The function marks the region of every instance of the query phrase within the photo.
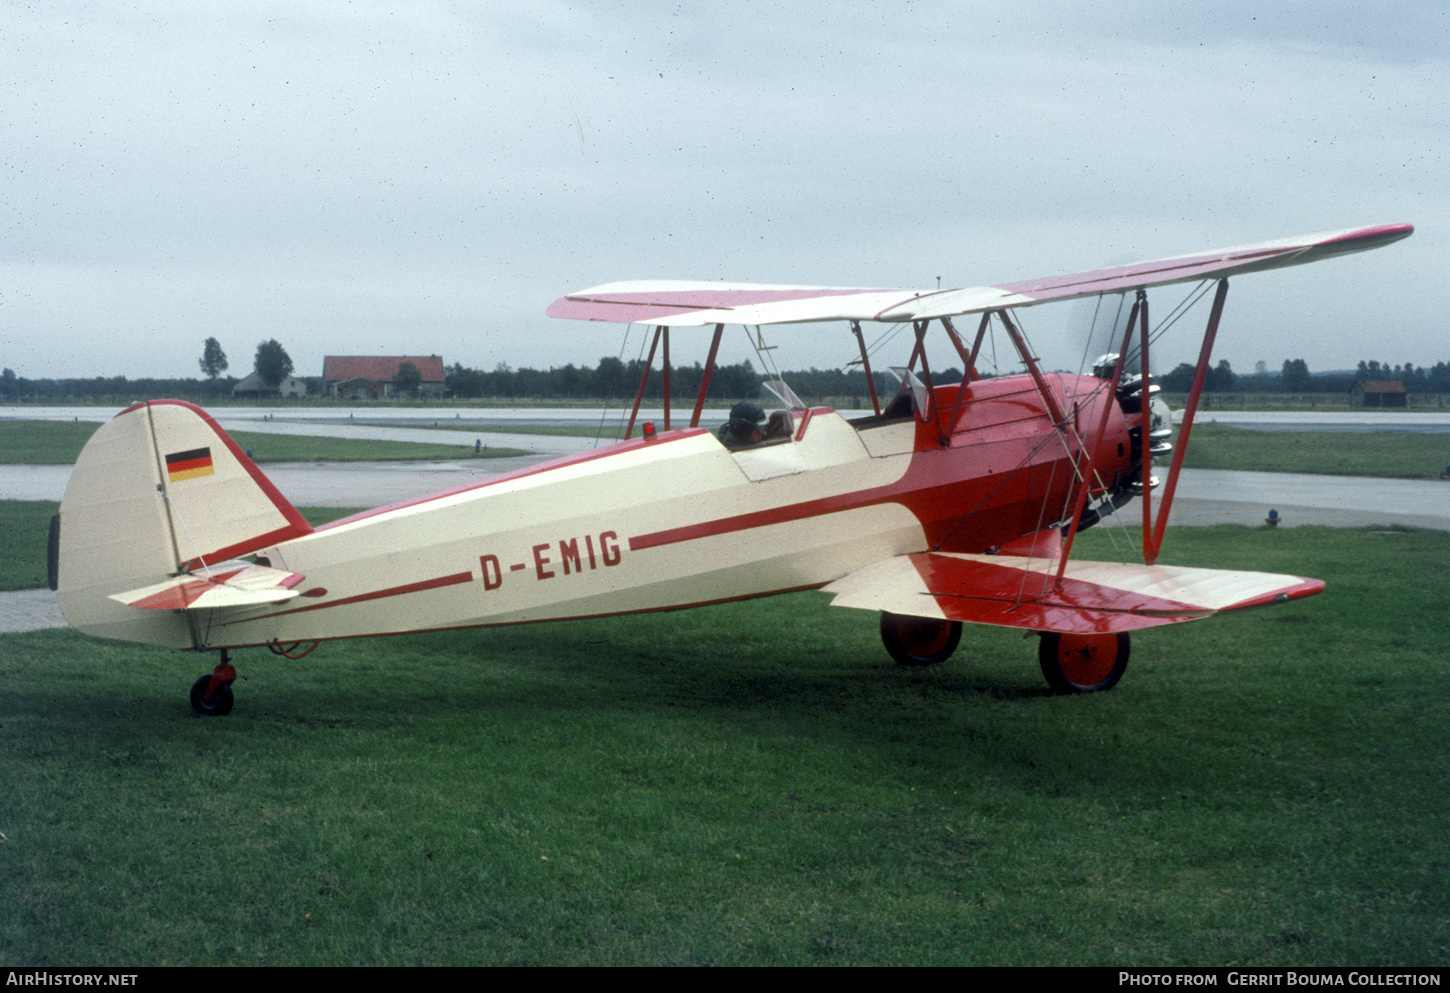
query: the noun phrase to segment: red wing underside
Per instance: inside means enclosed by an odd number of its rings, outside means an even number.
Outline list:
[[[1057,560],[1002,556],[917,553],[875,563],[825,587],[825,591],[836,594],[833,605],[885,611],[900,614],[1054,632],[1082,634],[1117,632],[1203,618],[1220,612],[1261,606],[1312,595],[1323,590],[1323,581],[1265,573],[1093,562],[1069,562],[1060,585],[1056,580]]]

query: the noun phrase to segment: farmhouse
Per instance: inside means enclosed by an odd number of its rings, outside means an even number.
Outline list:
[[[1350,389],[1351,407],[1375,408],[1407,408],[1407,390],[1400,381],[1356,381]]]
[[[303,397],[307,395],[307,387],[305,382],[292,376],[285,376],[277,388],[266,385],[258,373],[254,371],[246,377],[235,384],[232,389],[233,396],[241,398],[250,397]]]
[[[419,372],[421,379],[417,386],[418,395],[425,397],[441,397],[444,393],[444,365],[441,356],[325,356],[323,377],[328,396],[347,399],[384,398],[401,396],[411,388],[399,380],[399,372],[405,363],[411,363]]]

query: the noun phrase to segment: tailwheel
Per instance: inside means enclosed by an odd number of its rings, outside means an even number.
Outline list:
[[[1087,693],[1110,690],[1121,678],[1128,664],[1130,641],[1127,632],[1082,635],[1045,632],[1040,637],[1039,660],[1043,674],[1050,686],[1058,693]]]
[[[889,654],[900,666],[919,667],[939,664],[951,656],[960,641],[962,626],[960,622],[881,612],[880,628],[882,640]]]
[[[211,674],[200,677],[193,685],[190,692],[190,702],[195,712],[204,716],[224,716],[232,712],[234,701],[231,684],[236,678],[236,670],[229,662],[225,651],[222,652],[222,660]]]

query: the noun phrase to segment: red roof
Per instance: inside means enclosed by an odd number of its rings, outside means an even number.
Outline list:
[[[379,382],[394,382],[397,378],[398,370],[402,363],[410,362],[421,372],[421,381],[427,383],[444,383],[444,365],[440,355],[427,356],[325,356],[323,378],[327,384],[357,379]]]
[[[1400,394],[1408,392],[1400,381],[1363,381],[1357,384],[1364,393],[1391,394]]]

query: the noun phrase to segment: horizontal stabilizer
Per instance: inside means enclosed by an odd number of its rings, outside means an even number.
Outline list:
[[[300,595],[292,588],[305,579],[303,574],[289,572],[242,561],[229,561],[195,573],[178,576],[160,583],[110,596],[112,600],[140,609],[151,610],[188,610],[245,607],[286,601]]]
[[[1061,582],[1056,581],[1057,559],[996,555],[918,553],[881,561],[850,574],[823,588],[836,596],[832,605],[884,611],[891,613],[1055,632],[1083,634],[1117,632],[1203,618],[1217,613],[1271,604],[1312,595],[1323,590],[1323,581],[1266,573],[1079,561],[1069,562]]]

